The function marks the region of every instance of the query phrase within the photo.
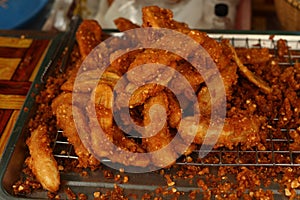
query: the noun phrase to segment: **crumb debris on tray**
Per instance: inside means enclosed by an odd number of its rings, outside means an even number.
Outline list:
[[[48,198],[59,199],[66,195],[68,199],[88,199],[89,195],[96,199],[165,199],[178,199],[182,196],[193,200],[201,197],[205,199],[273,199],[273,192],[267,188],[274,182],[280,186],[280,193],[290,199],[299,198],[300,178],[299,167],[279,165],[274,164],[300,163],[300,154],[292,152],[300,150],[300,95],[300,66],[298,62],[282,67],[279,62],[291,62],[286,55],[291,51],[285,40],[277,40],[277,52],[266,48],[244,48],[231,46],[228,40],[215,40],[202,31],[190,29],[187,24],[175,21],[170,10],[153,6],[143,8],[143,22],[140,26],[127,19],[120,18],[115,21],[120,32],[142,27],[165,28],[173,30],[190,37],[203,47],[212,58],[223,80],[226,99],[226,117],[223,128],[216,143],[210,152],[203,158],[198,158],[199,148],[204,141],[211,120],[212,104],[222,105],[217,101],[213,102],[208,87],[200,73],[187,61],[174,53],[157,49],[141,48],[124,54],[110,64],[100,79],[95,75],[99,69],[93,64],[84,70],[79,90],[89,100],[89,104],[85,107],[72,100],[73,86],[82,62],[99,43],[108,37],[98,22],[84,19],[75,36],[77,43],[72,51],[66,72],[62,73],[57,70],[53,76],[48,77],[45,87],[36,97],[37,110],[29,124],[29,136],[27,143],[30,154],[25,164],[22,177],[13,186],[14,193],[18,196],[27,195],[43,189],[48,191]],[[142,196],[127,191],[122,185],[134,183],[135,175],[128,173],[121,167],[116,171],[105,168],[101,160],[111,156],[113,151],[120,152],[125,151],[146,156],[133,158],[137,162],[132,162],[121,154],[116,154],[109,162],[136,167],[161,166],[167,163],[173,162],[163,169],[151,173],[162,178],[155,191],[145,191]],[[160,124],[160,118],[155,123],[160,128],[156,135],[146,138],[131,137],[116,124],[112,110],[113,104],[121,114],[128,109],[132,121],[120,114],[117,118],[125,124],[133,122],[140,126],[147,126],[153,119],[154,105],[158,105],[166,111],[167,120]],[[87,178],[100,171],[103,182],[114,183],[113,188],[104,190],[97,189],[88,195],[85,191],[74,192],[72,187],[64,186],[60,174],[77,173],[82,179]],[[183,97],[190,98],[183,83],[169,79],[174,75],[164,68],[154,69],[145,64],[163,64],[183,74],[196,95],[197,105],[180,105],[177,98],[167,86],[175,86]],[[130,94],[136,84],[145,84],[133,92],[128,106],[121,93],[119,101],[114,102],[114,85],[125,75],[124,95]],[[99,123],[109,141],[119,147],[115,149],[101,141],[94,130],[95,123]],[[183,109],[192,109],[198,106],[201,114],[200,122],[195,124],[191,117],[184,114]],[[73,117],[74,109],[81,120],[80,128],[91,134],[83,140],[80,136]],[[60,149],[54,152],[51,146],[59,138],[68,143],[72,150]],[[117,51],[111,58],[126,51],[126,37],[123,44],[114,44],[114,39],[108,47]],[[190,145],[181,157],[175,153],[189,140],[192,128],[196,134]],[[142,65],[141,73],[146,71],[151,75],[144,77],[127,73]],[[169,145],[178,130],[181,143]],[[39,170],[43,163],[49,170],[56,173],[48,174]],[[153,84],[146,84],[156,79],[164,80],[165,85]],[[147,154],[168,146],[163,154]],[[125,131],[140,132],[133,126],[127,126]],[[91,88],[91,83],[94,79],[99,81],[97,88]],[[85,117],[92,112],[92,107],[96,112],[96,118]],[[191,188],[191,191],[179,191],[182,186]],[[214,77],[214,73],[207,68],[209,78]],[[64,158],[73,154],[77,159]],[[145,129],[148,135],[153,130]],[[53,156],[58,152],[62,157]],[[190,129],[180,129],[180,125]],[[49,185],[49,180],[56,186]],[[58,129],[62,135],[57,136]],[[254,163],[246,166],[245,163]],[[210,168],[213,163],[216,167]],[[270,154],[275,150],[279,152]],[[290,152],[286,154],[279,151]]]

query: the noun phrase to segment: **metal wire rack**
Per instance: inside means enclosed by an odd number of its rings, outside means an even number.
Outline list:
[[[203,159],[196,159],[200,151],[196,151],[191,155],[194,161],[192,162],[188,162],[180,158],[176,164],[181,165],[210,166],[266,166],[264,167],[273,166],[300,166],[300,151],[291,151],[289,145],[294,142],[289,136],[289,131],[294,131],[287,129],[281,129],[281,131],[285,137],[275,138],[271,131],[266,139],[266,144],[269,148],[265,150],[260,150],[256,148],[249,150],[242,150],[239,146],[233,149],[221,148],[212,150],[208,152],[208,156]],[[266,35],[221,34],[214,34],[208,34],[216,40],[229,39],[231,43],[234,47],[259,48],[268,48],[272,56],[276,57],[277,53],[276,40],[281,39],[286,40],[289,47],[288,53],[283,57],[285,57],[284,61],[279,63],[280,66],[294,66],[297,61],[300,61],[300,36],[294,35],[278,35],[274,36]],[[54,145],[54,154],[57,158],[72,159],[76,159],[78,158],[74,152],[72,145],[69,144],[67,140],[62,137],[62,131],[58,130]],[[110,162],[107,159],[101,162]],[[230,159],[227,158],[229,154]]]
[[[197,162],[188,162],[179,160],[176,164],[181,165],[209,166],[266,166],[300,166],[300,162],[295,160],[300,159],[300,151],[292,151],[288,150],[288,145],[294,141],[289,138],[273,138],[271,137],[266,139],[266,143],[267,142],[271,148],[267,150],[259,150],[256,148],[252,150],[241,150],[239,146],[234,149],[221,148],[219,149],[214,149],[208,152],[207,158],[197,160],[196,156],[200,155],[197,150],[190,156],[194,157]],[[71,159],[76,159],[78,158],[69,142],[65,140],[55,140],[54,145],[54,156],[58,158]],[[285,144],[283,149],[275,149],[275,143]],[[61,138],[62,131],[58,131],[56,138]],[[103,159],[102,162],[111,162],[107,159]],[[226,159],[229,154],[230,156],[230,160]],[[282,131],[287,131],[283,129]],[[281,160],[284,159],[284,162]],[[276,159],[279,158],[279,160]]]
[[[253,35],[231,34],[211,34],[210,36],[216,40],[229,39],[231,43],[234,47],[259,48],[267,48],[269,49],[271,54],[275,57],[277,56],[277,44],[276,44],[279,39],[282,39],[286,41],[286,43],[289,47],[288,52],[285,56],[286,60],[285,62],[280,62],[279,65],[282,66],[287,66],[294,65],[296,61],[300,59],[300,37],[297,35],[275,35],[277,36],[269,35],[259,35],[253,34]]]

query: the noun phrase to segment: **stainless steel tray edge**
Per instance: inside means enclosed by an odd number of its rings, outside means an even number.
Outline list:
[[[65,33],[57,33],[57,35],[53,37],[49,48],[33,82],[32,83],[20,112],[6,146],[1,158],[0,163],[1,168],[0,171],[1,186],[0,193],[0,199],[22,199],[12,195],[12,185],[20,178],[19,176],[23,166],[24,161],[26,157],[25,152],[28,150],[25,143],[26,139],[26,131],[27,125],[34,111],[35,101],[35,97],[40,91],[43,84],[41,78],[45,75],[49,75],[53,69],[49,69],[47,68],[52,61],[53,55],[57,49]],[[47,70],[49,70],[49,74],[45,74]]]
[[[51,58],[60,42],[64,34],[60,34],[53,41],[37,75],[30,89],[25,102],[23,106],[12,133],[9,139],[5,150],[0,161],[0,167],[1,165],[0,174],[1,184],[0,195],[0,199],[13,199],[17,200],[24,199],[31,199],[31,197],[18,197],[12,195],[12,185],[18,180],[26,155],[21,152],[26,152],[27,148],[25,144],[26,136],[26,127],[27,123],[32,115],[34,111],[34,104],[35,100],[33,94],[38,94],[42,85],[41,77],[44,75],[45,70],[44,66],[46,66],[50,62]],[[76,186],[79,192],[80,190],[80,184],[87,187],[90,187],[91,190],[102,186],[96,182],[94,183],[88,183],[83,180],[69,179],[66,182],[64,179],[62,185],[66,186],[75,187],[76,192]],[[249,35],[240,33],[233,33],[227,34],[229,33],[210,33],[208,34],[215,37],[215,38],[228,36],[230,38],[233,36],[244,36],[241,38],[248,38]],[[271,189],[274,193],[274,199],[287,199],[281,194],[276,190],[280,189],[275,187]],[[299,43],[299,46],[296,47],[300,49],[300,34],[298,37],[293,35],[288,37],[296,38],[297,44]],[[127,184],[121,185],[119,186],[124,186],[125,190],[127,188],[130,190],[134,185]],[[34,199],[46,198],[46,192],[41,192],[42,197],[32,197]],[[249,38],[254,38],[262,36],[263,35],[259,34],[257,35],[253,35]],[[106,188],[112,188],[114,184],[108,184]],[[263,36],[267,39],[269,36],[264,34]],[[30,108],[28,111],[24,108]],[[40,87],[36,87],[37,84]]]

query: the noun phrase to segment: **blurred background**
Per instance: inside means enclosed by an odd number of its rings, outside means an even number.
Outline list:
[[[158,4],[160,6],[170,8],[174,13],[174,18],[178,20],[187,22],[192,28],[207,29],[255,30],[285,30],[300,31],[300,16],[300,0],[166,0],[162,1],[152,0],[143,1],[139,0],[46,0],[33,0],[29,1],[17,0],[0,0],[0,29],[17,29],[52,30],[63,31],[67,29],[70,19],[73,15],[78,14],[85,18],[92,18],[97,20],[101,24],[103,28],[115,28],[112,20],[120,16],[128,18],[136,23],[140,23],[140,8],[146,5]]]

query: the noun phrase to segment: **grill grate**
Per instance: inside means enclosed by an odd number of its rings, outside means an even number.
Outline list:
[[[268,150],[259,150],[256,148],[252,150],[241,150],[239,146],[234,149],[230,149],[224,148],[214,149],[209,152],[208,156],[202,159],[195,158],[199,155],[199,150],[195,150],[191,157],[198,162],[189,162],[183,161],[179,159],[176,164],[181,165],[209,166],[266,166],[264,167],[273,166],[300,166],[300,162],[295,162],[295,159],[300,156],[300,151],[289,151],[289,144],[293,142],[293,140],[288,138],[274,138],[270,137],[266,139],[267,145],[272,147]],[[58,158],[71,159],[78,159],[72,147],[67,140],[55,140],[53,147],[54,151],[54,156]],[[284,144],[284,149],[275,149],[274,147],[276,143]],[[61,138],[62,131],[58,131],[56,138]],[[284,162],[275,160],[280,157],[284,157]],[[230,155],[231,160],[229,162],[226,158],[227,155]],[[102,162],[111,162],[107,159],[103,159]],[[283,133],[288,130],[282,129]],[[262,158],[268,158],[267,161]],[[211,160],[208,158],[214,158]],[[269,135],[272,136],[272,134]]]
[[[257,148],[250,150],[243,150],[239,147],[232,149],[222,148],[211,150],[206,158],[200,159],[196,159],[200,152],[196,150],[191,156],[194,161],[192,162],[188,162],[183,158],[178,159],[177,164],[182,165],[209,166],[286,166],[300,166],[300,162],[296,159],[300,159],[300,151],[290,151],[289,145],[294,142],[289,136],[289,131],[294,131],[287,129],[281,129],[281,131],[285,137],[279,138],[274,137],[271,130],[267,139],[266,137],[266,144],[269,148],[266,150],[260,150]],[[274,37],[267,35],[254,35],[232,34],[214,34],[208,34],[216,40],[229,39],[231,43],[234,47],[259,48],[269,48],[273,57],[277,57],[276,39],[285,39],[289,47],[287,55],[284,56],[284,61],[278,64],[283,67],[290,66],[294,66],[298,59],[300,61],[300,37],[291,35],[277,35]],[[70,145],[66,139],[62,137],[62,131],[59,130],[55,139],[53,148],[55,157],[67,159],[76,159],[78,158],[74,152],[72,145]],[[102,162],[109,162],[109,160],[102,160]],[[226,158],[230,154],[230,159]]]

